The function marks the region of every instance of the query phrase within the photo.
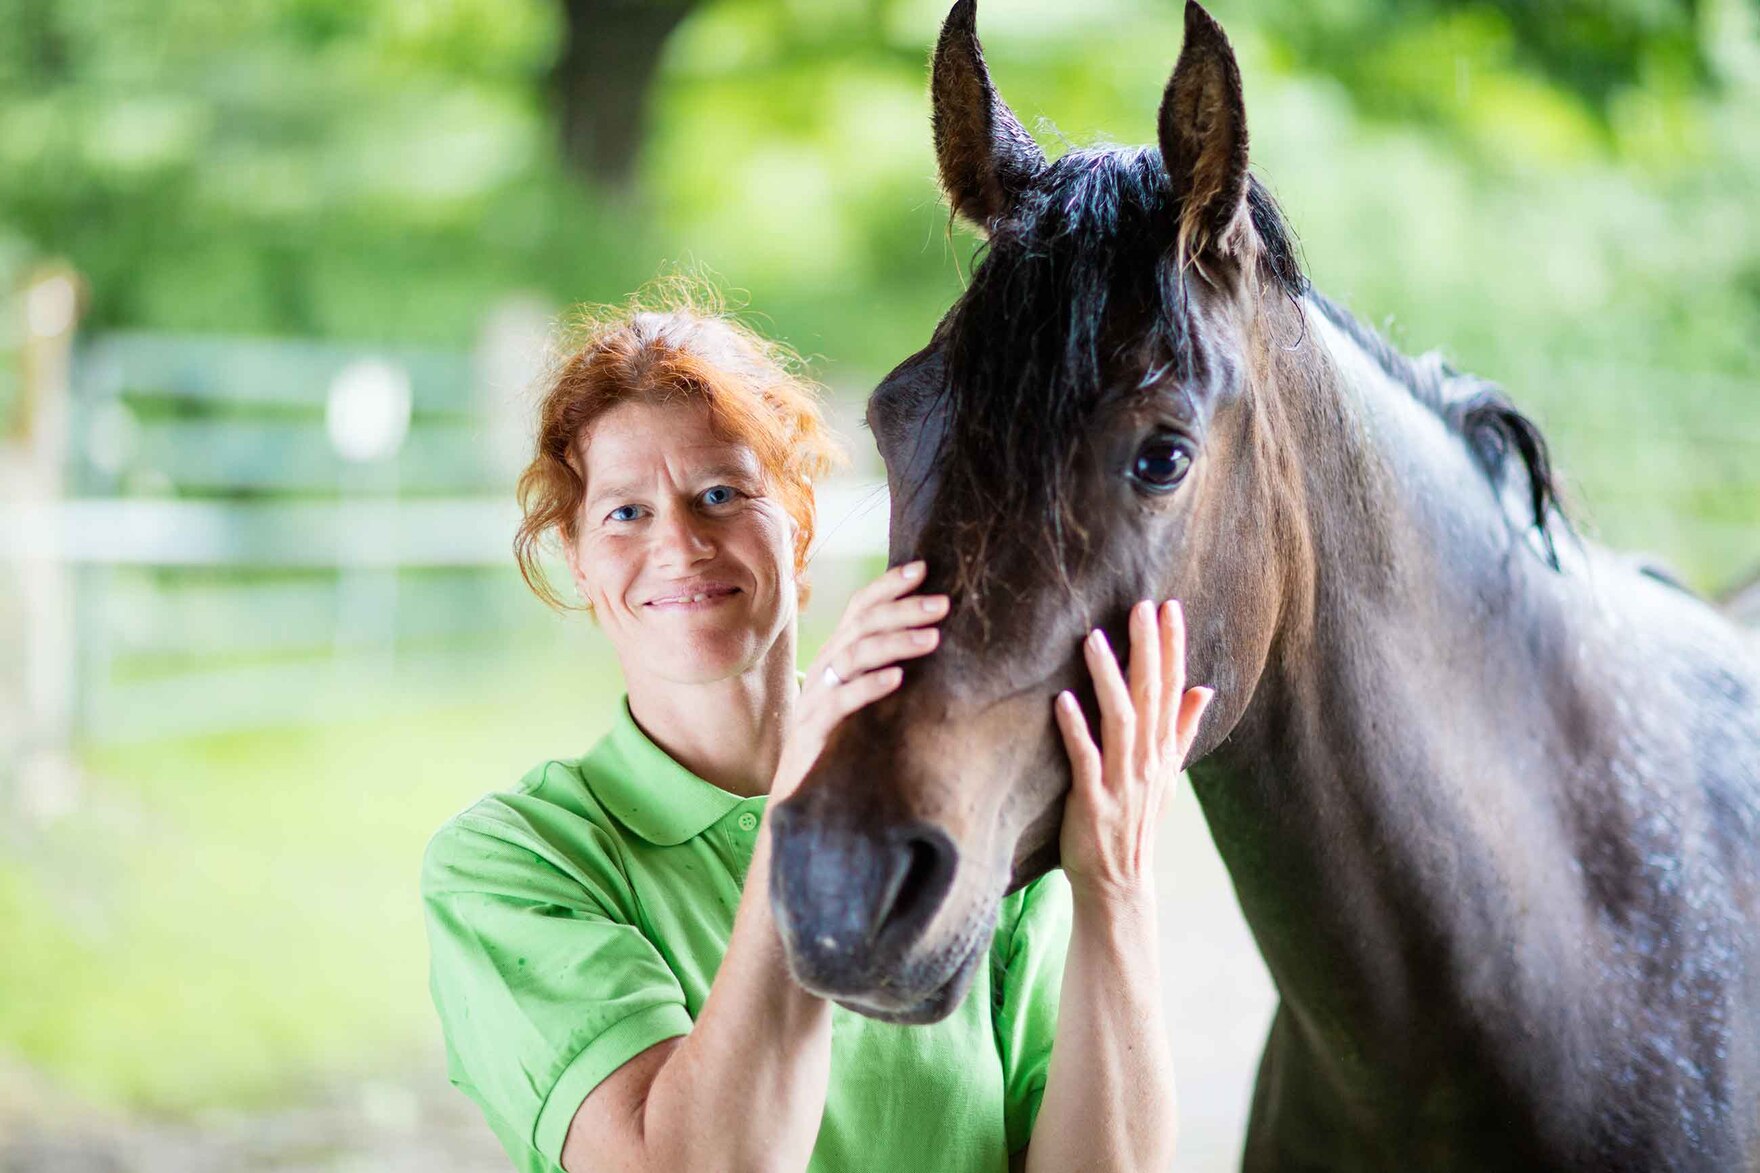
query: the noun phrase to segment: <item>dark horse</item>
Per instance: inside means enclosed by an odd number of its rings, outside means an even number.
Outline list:
[[[1054,866],[1067,766],[1052,719],[1058,689],[1087,690],[1078,641],[1097,624],[1123,649],[1127,606],[1141,597],[1181,597],[1190,620],[1190,679],[1215,687],[1190,777],[1280,997],[1257,1084],[1244,1160],[1249,1169],[1740,1169],[1760,1164],[1760,647],[1707,604],[1576,535],[1557,505],[1544,439],[1495,387],[1430,358],[1408,359],[1306,284],[1275,203],[1250,173],[1239,70],[1223,32],[1196,3],[1186,7],[1186,41],[1159,112],[1159,149],[1072,150],[1050,163],[991,88],[966,0],[947,19],[935,56],[932,91],[939,170],[955,211],[989,234],[981,265],[928,344],[885,379],[867,408],[892,486],[891,559],[927,558],[932,588],[954,595],[938,653],[910,664],[901,690],[842,725],[799,792],[774,810],[776,912],[795,972],[807,986],[880,1019],[930,1022],[958,1003],[985,951],[999,898]]]

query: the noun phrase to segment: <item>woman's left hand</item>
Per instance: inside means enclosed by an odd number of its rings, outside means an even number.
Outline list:
[[[1097,628],[1084,640],[1084,653],[1099,699],[1102,748],[1096,747],[1081,708],[1070,691],[1059,693],[1054,706],[1074,777],[1064,811],[1060,843],[1062,865],[1076,895],[1131,899],[1153,894],[1153,849],[1164,795],[1180,772],[1213,690],[1203,687],[1185,689],[1185,632],[1181,607],[1171,599],[1158,608],[1148,599],[1132,607],[1129,620],[1131,647],[1128,687],[1104,634]]]

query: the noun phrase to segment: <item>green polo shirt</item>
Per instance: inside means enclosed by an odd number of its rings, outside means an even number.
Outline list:
[[[696,777],[651,741],[629,715],[626,698],[611,730],[581,759],[548,761],[530,771],[515,790],[486,796],[442,826],[427,846],[420,883],[430,948],[430,989],[444,1032],[450,1080],[478,1104],[520,1171],[556,1173],[567,1128],[580,1102],[600,1081],[646,1047],[691,1030],[726,948],[766,798],[742,798]],[[902,1170],[918,1173],[1006,1173],[1008,1154],[1027,1144],[1037,1114],[1053,1040],[1072,910],[1064,873],[1055,870],[1004,899],[989,956],[963,1002],[948,1018],[929,1026],[891,1026],[833,1006],[833,1049],[827,1101],[808,1173]]]

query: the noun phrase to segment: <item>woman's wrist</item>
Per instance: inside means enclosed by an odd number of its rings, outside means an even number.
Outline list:
[[[1070,957],[1082,956],[1090,964],[1123,973],[1128,981],[1148,980],[1158,984],[1160,958],[1158,901],[1153,885],[1145,882],[1129,886],[1072,885],[1072,916]]]
[[[1158,897],[1152,877],[1142,877],[1126,880],[1098,881],[1069,876],[1072,904],[1078,922],[1084,919],[1094,922],[1126,924],[1155,923],[1158,913]]]

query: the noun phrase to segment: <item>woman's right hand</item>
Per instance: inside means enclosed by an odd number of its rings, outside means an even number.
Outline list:
[[[785,739],[769,798],[772,804],[791,795],[817,759],[833,727],[850,714],[897,689],[904,673],[896,662],[926,655],[938,645],[939,633],[934,625],[947,615],[947,595],[912,595],[925,576],[925,564],[919,559],[893,568],[855,593],[830,637],[808,669]]]

